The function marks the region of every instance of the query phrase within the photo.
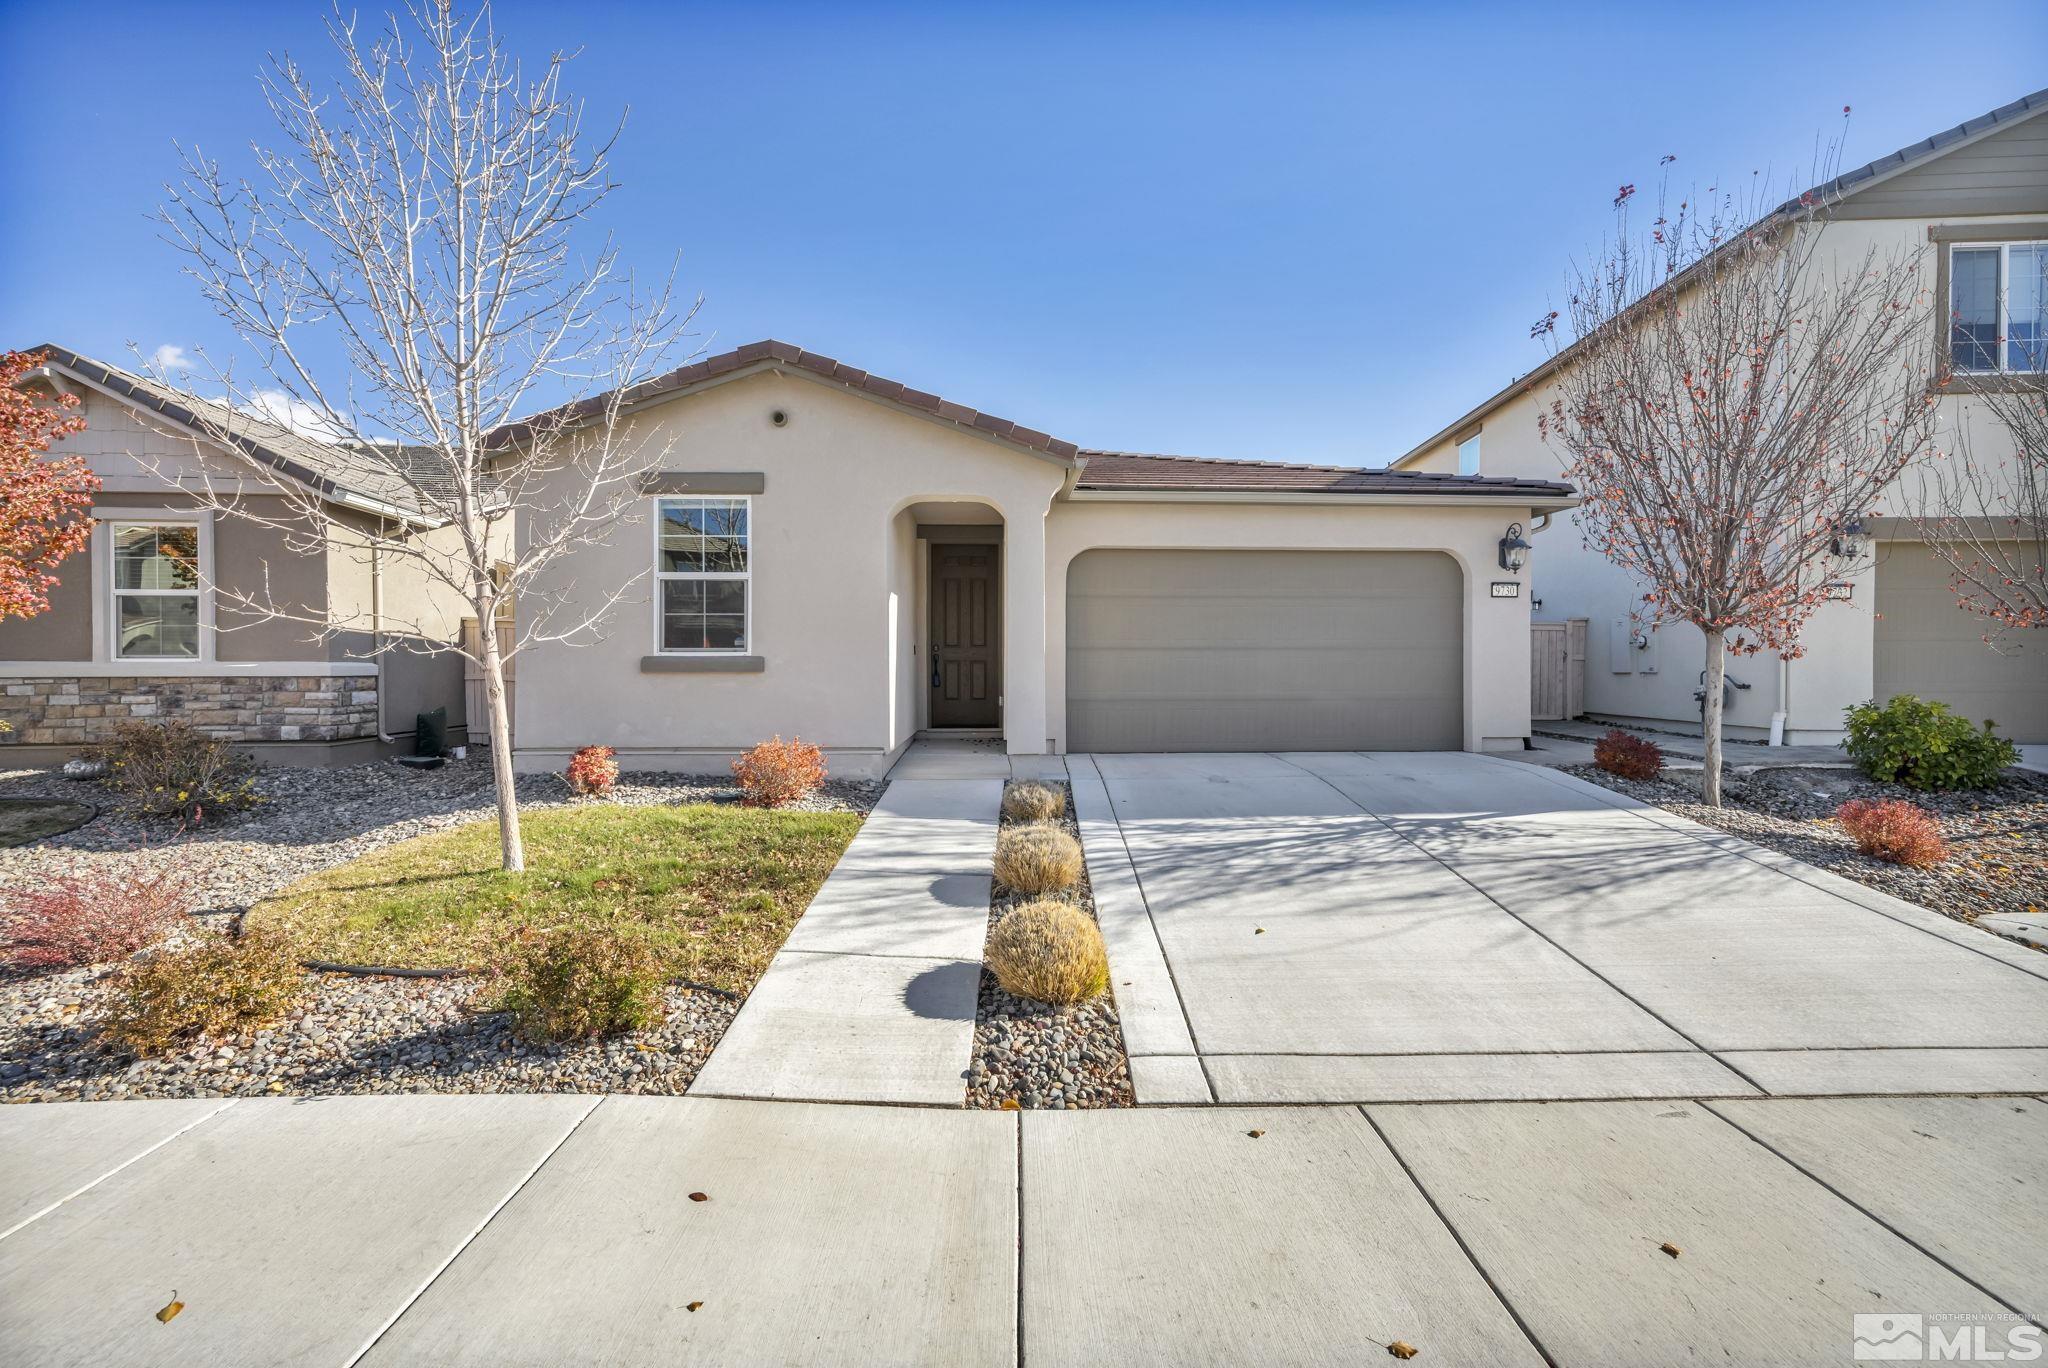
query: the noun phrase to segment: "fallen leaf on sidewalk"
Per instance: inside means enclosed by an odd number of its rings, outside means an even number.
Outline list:
[[[709,1200],[707,1194],[700,1192],[691,1192],[688,1196],[690,1201],[697,1202],[704,1202]]]
[[[700,1309],[704,1303],[700,1300],[691,1302],[686,1305],[686,1310],[693,1313]]]
[[[1667,1241],[1660,1245],[1660,1250],[1674,1259],[1679,1258],[1682,1252],[1681,1248],[1672,1243]]]
[[[1000,1105],[1000,1109],[1006,1111],[1021,1111],[1021,1104],[1015,1097],[1003,1099]]]
[[[178,1315],[184,1308],[185,1304],[178,1299],[176,1290],[174,1288],[170,1302],[154,1314],[160,1323],[167,1323]]]
[[[1266,1132],[1262,1129],[1254,1129],[1247,1132],[1248,1136],[1255,1139],[1262,1137]]]
[[[1255,929],[1255,934],[1265,934],[1265,928],[1259,927]]]
[[[1406,1360],[1416,1357],[1420,1350],[1404,1341],[1396,1340],[1386,1346],[1390,1355],[1398,1359]]]

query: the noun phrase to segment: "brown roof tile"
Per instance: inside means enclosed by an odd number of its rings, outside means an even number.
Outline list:
[[[1179,456],[1139,453],[1084,450],[1081,454],[1085,464],[1076,485],[1077,489],[1110,492],[1235,492],[1429,495],[1449,498],[1487,496],[1573,497],[1570,485],[1553,481]]]

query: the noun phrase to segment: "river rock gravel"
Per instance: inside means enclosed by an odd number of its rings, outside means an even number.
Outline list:
[[[1134,1106],[1125,1048],[1112,991],[1089,1003],[1063,1008],[1015,997],[1002,988],[986,965],[982,969],[967,1100],[970,1107],[1063,1110]],[[991,904],[990,927],[1013,906],[1031,899],[995,884]],[[1095,909],[1085,869],[1072,899],[1094,918]],[[1059,823],[1078,840],[1080,836],[1070,795]]]
[[[1981,790],[1928,794],[1872,780],[1855,770],[1788,767],[1724,776],[1722,808],[1710,808],[1700,800],[1699,773],[1667,770],[1659,780],[1634,782],[1585,765],[1566,772],[1700,823],[1743,838],[1968,924],[1985,914],[2048,910],[2048,777],[2009,769],[1998,784]],[[1935,814],[1950,849],[1949,859],[1932,869],[1914,869],[1863,856],[1831,815],[1851,799],[1903,799]]]
[[[475,1012],[473,981],[313,974],[302,1008],[270,1029],[228,1040],[207,1039],[167,1059],[139,1061],[101,1045],[94,1027],[105,967],[56,973],[0,972],[0,1101],[380,1092],[683,1092],[737,1011],[739,1001],[676,986],[668,991],[669,1018],[657,1029],[602,1041],[550,1047],[521,1041],[502,1014]],[[0,849],[0,900],[58,874],[173,866],[193,884],[201,917],[220,924],[302,876],[401,840],[496,815],[489,762],[474,754],[435,771],[415,772],[387,763],[328,769],[269,767],[257,773],[258,806],[215,826],[187,833],[124,815],[100,784],[67,780],[51,769],[0,772],[0,797],[53,797],[96,804],[100,814],[80,828],[29,845]],[[609,801],[634,805],[738,801],[737,787],[720,776],[624,773]],[[833,780],[798,808],[867,812],[883,789],[879,781]],[[556,775],[527,775],[517,781],[521,808],[528,811],[582,803]]]

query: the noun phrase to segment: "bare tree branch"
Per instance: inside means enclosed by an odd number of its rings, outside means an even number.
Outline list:
[[[524,867],[510,762],[503,667],[529,644],[587,637],[636,586],[630,581],[568,604],[538,588],[543,571],[640,514],[634,476],[661,452],[625,411],[627,391],[673,363],[697,306],[676,307],[673,274],[642,291],[605,237],[583,257],[588,222],[615,186],[609,162],[619,128],[587,138],[583,106],[563,88],[570,54],[554,52],[530,78],[493,31],[488,1],[466,16],[449,0],[413,0],[373,38],[337,9],[327,25],[342,71],[330,89],[287,55],[274,58],[261,83],[280,141],[253,147],[254,175],[237,179],[197,150],[182,153],[183,173],[159,218],[202,294],[260,361],[258,385],[206,360],[201,376],[217,396],[157,371],[215,444],[233,453],[280,440],[267,414],[296,413],[299,438],[323,441],[369,506],[337,507],[332,491],[252,459],[219,479],[203,461],[183,481],[207,507],[276,530],[302,555],[341,546],[362,565],[402,565],[462,600],[481,626],[474,650],[435,637],[418,621],[402,643],[385,639],[392,615],[276,602],[268,585],[215,585],[224,603],[253,619],[290,619],[322,637],[372,632],[371,655],[402,649],[464,654],[486,679],[505,868]],[[516,444],[492,439],[496,431],[543,404],[560,418],[523,423]],[[515,601],[518,619],[503,649],[490,625]],[[554,475],[574,496],[543,495],[539,475]]]

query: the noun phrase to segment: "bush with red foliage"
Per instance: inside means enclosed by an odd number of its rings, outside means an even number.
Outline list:
[[[1660,775],[1664,762],[1661,750],[1656,744],[1614,728],[1594,744],[1594,762],[1596,767],[1620,777],[1636,780],[1653,780]]]
[[[572,791],[581,796],[605,797],[609,795],[616,783],[620,772],[615,749],[609,746],[591,745],[579,749],[573,756],[565,773],[565,779]]]
[[[171,871],[123,874],[57,875],[9,897],[5,917],[5,956],[14,967],[34,970],[68,968],[120,960],[162,939],[184,921],[194,898],[189,882]]]
[[[827,775],[821,749],[795,738],[786,743],[778,736],[757,745],[731,765],[747,806],[771,808],[802,800],[818,790]]]
[[[1855,842],[1860,852],[1877,859],[1916,868],[1931,868],[1946,859],[1948,850],[1934,815],[1912,803],[1901,800],[1853,800],[1840,805],[1834,817]]]

